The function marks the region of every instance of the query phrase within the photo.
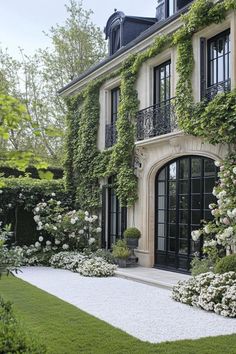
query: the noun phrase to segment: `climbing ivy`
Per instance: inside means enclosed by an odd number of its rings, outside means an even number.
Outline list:
[[[203,102],[194,105],[192,90],[192,76],[194,65],[192,42],[192,37],[196,32],[213,23],[219,23],[224,19],[228,10],[236,8],[236,0],[225,0],[221,2],[215,3],[210,0],[196,0],[188,12],[181,17],[183,25],[172,35],[158,35],[150,48],[136,55],[130,56],[123,64],[121,69],[109,75],[91,83],[78,97],[70,99],[68,119],[66,174],[67,187],[71,192],[76,190],[76,202],[82,209],[97,209],[100,205],[100,193],[99,178],[103,177],[116,176],[114,188],[122,205],[133,205],[137,197],[137,179],[134,174],[133,161],[135,137],[135,118],[139,105],[138,97],[135,85],[140,68],[145,61],[157,55],[170,46],[177,46],[177,70],[179,78],[176,89],[176,109],[179,127],[187,133],[205,138],[211,143],[226,142],[233,142],[235,134],[235,92],[219,95],[211,103]],[[102,84],[109,78],[121,76],[121,97],[117,125],[117,142],[112,148],[99,152],[97,146],[97,136],[99,124],[100,109],[99,104],[99,91]],[[212,129],[209,135],[209,125]],[[218,105],[222,106],[218,111]]]

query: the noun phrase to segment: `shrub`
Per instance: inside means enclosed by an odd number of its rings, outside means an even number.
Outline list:
[[[27,334],[23,328],[18,322],[15,317],[13,313],[12,306],[9,302],[5,302],[1,297],[0,299],[0,353],[19,354],[46,354],[47,352],[46,347],[40,343],[35,340],[31,335]]]
[[[128,258],[128,257],[130,253],[129,248],[128,250],[127,244],[125,240],[118,240],[113,246],[113,250],[112,252],[114,257],[120,259],[124,259]]]
[[[220,273],[221,274],[226,273],[232,271],[236,272],[236,254],[232,254],[222,258],[216,263],[215,270],[216,273]]]
[[[141,237],[141,233],[140,230],[134,227],[129,227],[131,228],[127,228],[124,232],[124,237],[127,238],[135,238],[139,239]]]
[[[210,272],[208,271],[213,271],[214,267],[214,264],[211,259],[207,258],[199,259],[198,257],[194,257],[191,263],[191,272],[192,276],[196,276],[200,274]]]
[[[106,262],[111,264],[115,264],[115,259],[113,254],[109,251],[102,249],[98,249],[96,252],[92,253],[91,257],[99,257],[106,261]]]
[[[236,272],[230,272],[222,274],[215,274],[211,272],[208,272],[189,279],[189,280],[180,282],[175,286],[173,287],[172,294],[172,298],[177,301],[193,306],[201,308],[207,311],[212,311],[223,316],[228,317],[236,317]]]

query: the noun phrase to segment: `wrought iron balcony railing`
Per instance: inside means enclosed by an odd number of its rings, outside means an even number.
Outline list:
[[[175,112],[174,98],[167,100],[139,111],[137,115],[137,139],[138,141],[146,139],[157,136],[163,135],[169,133],[173,131],[177,128],[177,120]]]
[[[231,81],[229,78],[228,80],[220,82],[209,87],[205,89],[205,91],[204,98],[208,101],[210,101],[219,93],[229,92],[231,89]]]
[[[117,135],[116,127],[115,123],[111,124],[106,124],[105,137],[105,147],[107,148],[111,147],[116,143],[116,139]]]

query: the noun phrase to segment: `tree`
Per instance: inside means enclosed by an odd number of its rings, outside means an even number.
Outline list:
[[[58,90],[83,72],[89,67],[103,58],[106,52],[105,42],[101,30],[92,23],[90,19],[92,12],[84,10],[82,1],[70,0],[68,5],[65,5],[68,15],[64,24],[53,26],[46,35],[51,39],[52,46],[44,50],[40,49],[32,56],[27,56],[21,48],[21,60],[16,60],[7,53],[0,50],[0,76],[5,78],[2,85],[2,90],[24,102],[27,108],[27,112],[31,119],[30,121],[23,121],[18,125],[18,129],[9,131],[8,149],[15,151],[26,150],[30,150],[36,153],[40,152],[41,156],[54,164],[60,163],[63,153],[63,141],[64,137],[66,108],[63,99],[57,96]]]

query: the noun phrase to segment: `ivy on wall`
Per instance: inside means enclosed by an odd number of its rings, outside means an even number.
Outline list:
[[[212,143],[225,142],[232,142],[235,135],[235,92],[230,93],[217,97],[209,104],[205,102],[195,105],[192,92],[192,76],[194,65],[192,42],[192,37],[194,33],[211,24],[221,22],[225,17],[228,10],[236,8],[236,0],[225,0],[215,4],[209,0],[197,0],[191,7],[187,14],[182,16],[183,25],[173,35],[161,35],[157,36],[152,46],[139,54],[130,56],[123,64],[122,68],[108,76],[90,83],[86,89],[76,98],[70,99],[68,121],[67,154],[65,167],[67,172],[66,177],[68,191],[76,192],[76,202],[82,209],[97,209],[100,205],[100,193],[99,178],[103,177],[116,176],[114,188],[122,205],[132,206],[137,198],[137,179],[134,174],[133,159],[135,136],[135,130],[134,119],[137,113],[139,106],[138,96],[135,86],[139,70],[144,62],[160,53],[169,46],[177,46],[177,69],[179,80],[176,89],[176,109],[179,125],[185,132],[206,138]],[[97,136],[99,125],[100,108],[99,103],[99,93],[101,85],[107,80],[116,76],[121,76],[121,97],[117,125],[117,142],[112,148],[99,152],[97,146]],[[205,132],[209,133],[209,129],[205,130],[211,118],[211,136]],[[220,104],[224,107],[221,112],[215,107]],[[230,119],[225,107],[231,107]]]

